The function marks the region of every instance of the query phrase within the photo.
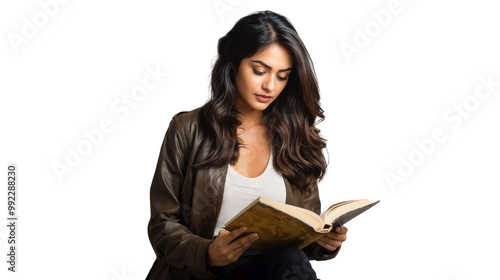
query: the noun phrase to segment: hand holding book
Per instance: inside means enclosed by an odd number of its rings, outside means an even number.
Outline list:
[[[346,234],[347,234],[348,229],[344,226],[337,226],[335,229],[330,232],[329,232],[321,237],[317,240],[315,242],[320,245],[326,249],[330,251],[334,251],[335,250],[342,245],[342,244],[347,238]]]
[[[241,227],[230,232],[226,230],[221,230],[214,241],[210,245],[208,250],[207,261],[207,265],[210,267],[224,266],[237,260],[244,251],[249,248],[258,237],[258,233],[249,234],[240,238],[247,229],[247,227]]]

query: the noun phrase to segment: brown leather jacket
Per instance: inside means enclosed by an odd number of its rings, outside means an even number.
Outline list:
[[[227,170],[227,166],[219,168],[211,168],[195,170],[191,167],[209,148],[204,140],[205,136],[199,125],[200,108],[187,112],[181,112],[175,115],[171,121],[162,144],[150,191],[151,217],[148,226],[149,238],[157,257],[146,279],[160,280],[165,279],[188,279],[191,274],[198,279],[213,279],[218,277],[218,271],[211,269],[207,269],[207,254],[208,248],[213,239],[214,231],[221,204]],[[308,209],[320,213],[320,203],[317,185],[310,191],[305,193],[296,189],[285,178],[286,192],[286,203]],[[333,252],[327,251],[316,243],[303,249],[310,259],[325,260],[334,258],[340,248]]]

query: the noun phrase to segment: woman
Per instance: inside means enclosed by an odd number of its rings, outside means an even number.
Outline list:
[[[188,112],[180,112],[172,118],[162,145],[151,187],[151,217],[148,228],[149,237],[157,257],[147,279],[290,279],[316,279],[315,271],[310,267],[309,259],[326,260],[334,258],[346,236],[347,229],[342,226],[301,250],[287,247],[261,252],[248,248],[258,238],[257,234],[244,234],[245,227],[229,232],[221,228],[225,223],[259,195],[320,213],[320,203],[317,182],[322,179],[327,165],[321,149],[327,147],[314,124],[324,118],[319,102],[320,96],[312,62],[306,49],[294,28],[284,16],[268,11],[251,14],[239,20],[235,25],[218,43],[218,56],[211,75],[211,98],[204,106]]]

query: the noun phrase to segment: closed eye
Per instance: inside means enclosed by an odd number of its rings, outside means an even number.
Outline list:
[[[253,69],[253,72],[258,75],[262,75],[266,73],[265,72],[261,72],[256,70],[257,69]],[[283,81],[287,80],[288,76],[286,77],[277,76],[279,80]]]
[[[265,73],[263,72],[258,71],[254,69],[253,69],[254,73],[258,75],[262,75]]]

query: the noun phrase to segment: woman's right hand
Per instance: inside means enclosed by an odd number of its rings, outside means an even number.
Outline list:
[[[258,234],[256,233],[249,234],[243,237],[235,239],[247,230],[245,226],[231,231],[223,230],[219,231],[218,235],[215,239],[210,245],[208,251],[208,255],[207,259],[208,265],[212,267],[217,266],[224,266],[237,260],[241,255],[245,251],[252,245],[254,241],[258,239]]]

